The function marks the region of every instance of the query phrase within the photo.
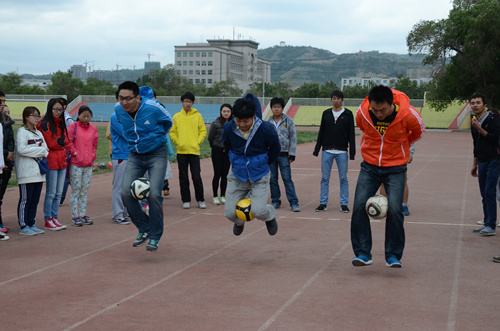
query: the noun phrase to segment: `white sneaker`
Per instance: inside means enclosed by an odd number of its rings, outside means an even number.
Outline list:
[[[9,236],[5,235],[4,233],[0,232],[0,241],[9,240]]]
[[[198,208],[202,209],[206,209],[207,207],[205,201],[199,201],[198,204]]]
[[[484,225],[484,220],[481,220],[477,221],[477,224],[480,225]]]
[[[220,199],[221,204],[225,204],[226,201],[225,196],[221,196]]]
[[[216,205],[220,205],[221,203],[218,197],[214,197],[213,200],[213,204]]]
[[[190,202],[184,202],[183,205],[183,209],[189,209],[191,207]]]

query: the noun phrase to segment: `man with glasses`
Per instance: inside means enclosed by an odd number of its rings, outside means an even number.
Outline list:
[[[15,148],[14,131],[12,126],[15,122],[11,119],[9,110],[6,104],[5,105],[6,99],[4,92],[0,91],[0,122],[3,128],[3,154],[5,165],[2,170],[4,171],[0,175],[0,233],[5,233],[9,230],[3,224],[1,213],[1,207],[6,189],[11,176],[14,164],[14,152]]]
[[[163,232],[163,210],[162,206],[163,200],[162,195],[163,181],[166,170],[166,161],[168,157],[166,136],[172,125],[172,119],[169,113],[158,101],[153,99],[153,90],[148,86],[139,87],[135,82],[127,81],[118,86],[118,102],[115,106],[115,112],[119,122],[121,123],[128,142],[128,148],[130,152],[124,175],[121,195],[125,206],[132,221],[139,231],[137,238],[133,243],[134,247],[142,246],[149,237],[149,242],[146,248],[149,251],[156,251]],[[132,197],[130,190],[131,183],[136,179],[143,177],[147,171],[150,182],[150,191],[148,199],[149,207],[149,216],[144,213],[138,201]]]

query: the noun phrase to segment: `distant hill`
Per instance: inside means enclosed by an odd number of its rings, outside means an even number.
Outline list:
[[[400,74],[406,75],[406,70],[422,68],[421,57],[389,53],[380,53],[376,51],[363,52],[337,55],[329,51],[308,46],[275,46],[269,48],[258,50],[258,57],[272,62],[271,73],[271,82],[284,82],[288,83],[293,87],[297,87],[306,82],[309,83],[314,82],[322,84],[328,81],[332,81],[340,86],[341,78],[348,76],[371,75],[384,75],[390,77],[394,77]]]

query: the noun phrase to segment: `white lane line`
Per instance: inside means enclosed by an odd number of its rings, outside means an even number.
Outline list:
[[[2,282],[0,282],[0,286],[5,285],[18,280],[32,276],[39,273],[59,266],[63,264],[71,262],[76,260],[107,249],[117,245],[118,245],[133,239],[128,238],[100,248],[92,251],[87,252],[78,256],[73,257],[69,259],[61,261],[56,263],[34,271]],[[184,218],[165,226],[165,228],[184,221],[195,217],[195,215],[188,217]],[[104,214],[107,215],[109,214]]]
[[[146,292],[160,285],[166,281],[197,265],[206,260],[225,250],[238,243],[246,239],[256,233],[263,230],[263,228],[260,228],[252,232],[239,238],[233,242],[224,246],[225,247],[220,248],[192,263],[178,270],[163,278],[158,281],[147,286],[133,294],[117,302],[113,303],[109,305],[103,309],[72,325],[64,330],[71,330],[78,327],[95,318],[117,307],[125,302],[129,301]]]
[[[330,265],[351,243],[350,240],[343,245],[339,251],[332,256],[324,266],[320,269],[311,277],[307,281],[284,305],[280,307],[276,313],[271,316],[259,329],[259,331],[263,331],[268,329],[274,321],[278,318],[280,314],[298,299],[309,287]]]
[[[448,317],[447,330],[450,331],[454,331],[456,326],[456,318],[458,306],[458,302],[460,281],[461,260],[462,256],[462,248],[463,242],[464,228],[465,227],[461,226],[458,231],[457,240],[456,253],[452,283],[450,301]],[[465,173],[464,180],[465,185],[463,191],[462,201],[461,216],[463,222],[465,215],[466,198],[467,188],[469,181],[471,177],[470,172],[471,157],[469,152],[469,156]]]
[[[5,285],[18,280],[29,277],[34,275],[52,268],[54,268],[61,265],[90,255],[107,249],[125,242],[130,240],[130,238],[128,238],[112,244],[92,251],[90,251],[80,255],[45,267],[26,274],[1,282],[0,281],[0,286]]]

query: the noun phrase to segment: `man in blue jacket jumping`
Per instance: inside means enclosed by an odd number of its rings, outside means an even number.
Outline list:
[[[251,200],[251,212],[254,217],[265,222],[269,234],[273,236],[277,233],[278,227],[276,220],[276,210],[272,205],[267,204],[269,192],[270,170],[270,164],[276,160],[280,152],[281,147],[277,133],[273,126],[269,123],[256,116],[257,105],[254,100],[244,98],[236,100],[233,109],[234,119],[224,125],[222,137],[225,148],[229,151],[229,156],[231,164],[231,172],[228,176],[228,184],[226,194],[225,217],[234,222],[233,231],[234,235],[239,236],[243,231],[245,222],[237,218],[235,209],[238,202],[242,199],[247,198]]]
[[[128,81],[118,85],[118,102],[115,107],[115,111],[118,121],[122,124],[128,143],[128,147],[130,152],[124,175],[121,195],[125,206],[132,221],[139,231],[137,238],[133,244],[134,248],[143,245],[149,237],[147,251],[157,251],[158,243],[163,233],[163,224],[162,191],[168,155],[166,144],[167,140],[166,136],[172,125],[172,119],[170,115],[160,103],[153,98],[153,90],[148,86],[139,87],[136,83]],[[133,198],[130,191],[131,184],[134,180],[144,176],[147,171],[150,182],[150,191],[148,199],[149,207],[149,216],[143,212],[138,200]]]

